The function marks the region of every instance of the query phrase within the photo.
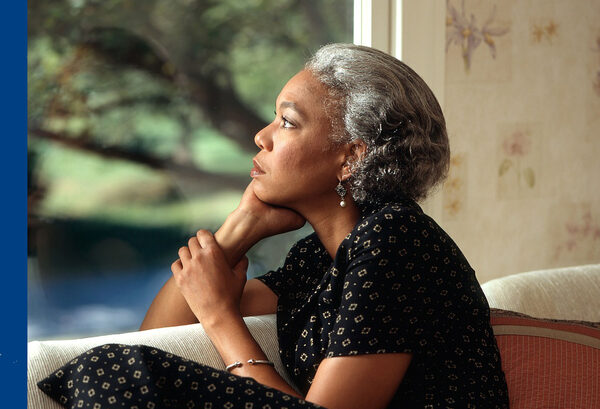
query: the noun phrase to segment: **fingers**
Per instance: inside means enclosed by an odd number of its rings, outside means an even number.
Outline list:
[[[174,273],[172,274],[177,274],[181,272],[183,270],[183,266],[181,260],[179,259],[174,262],[173,262],[171,266],[171,271]]]
[[[190,251],[191,254],[194,255],[200,252],[201,248],[201,247],[198,241],[197,237],[191,237],[188,241],[188,247]]]
[[[183,265],[185,263],[189,262],[192,258],[194,256],[198,257],[204,248],[205,249],[214,248],[216,241],[212,233],[207,230],[198,230],[196,237],[191,237],[188,241],[188,246],[181,247],[178,251],[179,258],[178,262]]]
[[[180,260],[186,261],[190,259],[191,259],[191,253],[187,246],[186,248],[185,246],[179,249],[178,254],[180,258]]]
[[[207,248],[212,246],[217,243],[216,242],[213,235],[210,231],[206,230],[198,230],[196,237],[198,241],[200,246],[203,248]]]

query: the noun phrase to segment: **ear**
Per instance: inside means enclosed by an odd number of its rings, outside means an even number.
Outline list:
[[[351,142],[346,145],[345,154],[345,160],[341,170],[341,181],[345,181],[352,176],[353,165],[362,159],[367,150],[367,146],[365,142],[359,139]]]

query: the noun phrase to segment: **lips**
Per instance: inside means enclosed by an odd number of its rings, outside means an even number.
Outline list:
[[[260,167],[260,164],[255,160],[257,159],[253,159],[253,162],[254,166],[251,170],[250,172],[250,176],[253,177],[259,176],[265,174],[264,170]]]

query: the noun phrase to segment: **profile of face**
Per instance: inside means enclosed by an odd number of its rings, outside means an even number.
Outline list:
[[[258,198],[265,202],[295,209],[308,205],[317,205],[340,202],[334,189],[342,175],[346,153],[343,145],[335,144],[330,141],[332,126],[324,102],[327,96],[327,88],[317,80],[310,71],[303,70],[290,79],[280,93],[276,101],[276,116],[272,122],[256,134],[255,141],[260,150],[254,159],[254,167],[251,172],[254,182],[254,191]]]

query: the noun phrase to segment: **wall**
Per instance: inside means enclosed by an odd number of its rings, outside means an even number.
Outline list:
[[[600,111],[600,0],[505,0],[501,1],[451,0],[447,3],[445,78],[443,106],[451,141],[452,159],[449,177],[443,187],[425,206],[457,242],[477,272],[480,282],[521,271],[600,262]]]

